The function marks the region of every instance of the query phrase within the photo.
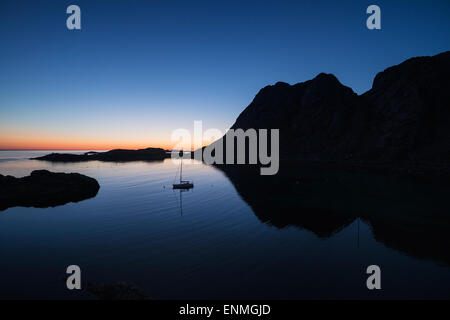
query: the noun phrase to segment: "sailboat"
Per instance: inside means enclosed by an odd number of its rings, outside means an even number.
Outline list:
[[[182,180],[182,165],[183,161],[182,157],[183,155],[183,151],[180,151],[180,156],[181,160],[180,167],[180,179],[179,183],[173,184],[173,189],[190,189],[194,187],[194,184],[191,182],[186,180]]]

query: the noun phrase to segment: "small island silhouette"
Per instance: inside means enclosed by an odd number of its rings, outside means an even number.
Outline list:
[[[45,170],[35,170],[28,176],[21,178],[16,178],[12,176],[6,176],[0,175],[0,211],[16,206],[33,207],[43,208],[61,205],[71,202],[76,202],[96,196],[100,187],[99,183],[94,179],[78,173],[55,173]]]

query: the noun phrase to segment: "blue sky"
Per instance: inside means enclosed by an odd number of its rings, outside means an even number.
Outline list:
[[[0,6],[0,147],[46,147],[64,144],[75,146],[85,144],[109,147],[124,146],[165,145],[169,143],[172,130],[179,128],[193,129],[193,120],[202,120],[205,129],[212,127],[223,130],[229,127],[262,87],[282,81],[292,84],[310,79],[321,72],[334,73],[341,82],[360,94],[369,89],[377,72],[413,56],[433,55],[450,49],[450,1],[247,1],[176,1],[172,0],[126,1],[75,0],[69,1],[3,1]],[[366,7],[375,3],[381,8],[382,30],[366,29]],[[66,25],[66,8],[71,4],[80,5],[82,30],[67,30]]]

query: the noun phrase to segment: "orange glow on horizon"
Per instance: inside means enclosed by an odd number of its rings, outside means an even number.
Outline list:
[[[101,150],[124,149],[143,149],[151,147],[152,148],[161,148],[166,150],[170,150],[174,147],[172,145],[146,144],[101,144],[103,145],[95,144],[79,144],[75,143],[55,144],[50,143],[48,144],[36,144],[16,145],[12,145],[0,143],[0,150]]]
[[[172,141],[164,136],[156,137],[149,139],[144,138],[141,136],[122,136],[117,133],[106,135],[99,135],[95,138],[85,135],[85,137],[74,134],[57,134],[54,132],[45,131],[33,132],[30,130],[11,129],[7,130],[0,128],[0,150],[99,150],[128,149],[161,148],[165,150],[180,149],[187,150],[195,150],[198,146],[191,143],[189,148],[189,143],[181,147],[178,141]],[[203,146],[208,145],[214,141],[203,141]]]
[[[132,150],[150,148],[161,148],[165,150],[173,150],[177,142],[167,143],[127,143],[117,143],[73,142],[51,142],[43,143],[39,141],[33,141],[26,143],[4,143],[0,140],[0,150],[101,150],[124,149],[134,149]],[[192,151],[196,149],[192,144],[190,150],[187,148],[180,148],[188,151]],[[206,144],[202,146],[208,145]]]
[[[7,140],[6,142],[0,135],[0,150],[100,150],[123,149],[140,149],[152,147],[153,148],[161,148],[167,150],[171,150],[176,143],[169,143],[165,141],[141,142],[128,142],[124,141],[118,142],[101,141],[100,138],[97,142],[96,140],[88,141],[79,139],[75,140],[60,138],[47,139],[31,138],[24,139],[19,137]]]

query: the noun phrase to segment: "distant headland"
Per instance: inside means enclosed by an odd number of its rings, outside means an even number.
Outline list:
[[[149,161],[162,160],[171,156],[163,148],[147,148],[145,149],[132,150],[126,149],[116,149],[104,152],[96,152],[92,151],[81,154],[57,153],[52,153],[44,156],[33,158],[35,160],[43,160],[53,162],[70,162],[93,161],[95,160],[100,161],[121,162],[130,161]]]

